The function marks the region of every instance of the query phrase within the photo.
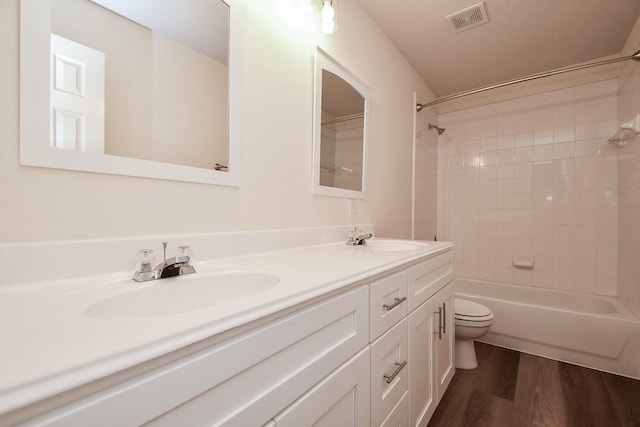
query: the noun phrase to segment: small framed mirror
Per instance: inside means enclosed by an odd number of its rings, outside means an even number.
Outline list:
[[[318,47],[316,51],[315,66],[314,115],[313,128],[313,194],[329,196],[362,199],[366,198],[366,151],[369,89],[361,80]]]
[[[20,77],[20,161],[22,165],[234,186],[239,186],[239,105],[238,56],[240,25],[240,6],[236,0],[164,0],[142,1],[114,0],[21,0]]]

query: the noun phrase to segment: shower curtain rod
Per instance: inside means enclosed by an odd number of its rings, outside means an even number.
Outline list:
[[[603,65],[629,60],[640,62],[640,49],[632,55],[589,63],[556,70],[547,72],[539,73],[494,84],[458,93],[440,98],[430,102],[416,105],[416,111],[420,111],[424,108],[455,99],[474,94],[510,85],[555,75]]]
[[[360,114],[355,114],[351,115],[338,117],[332,120],[329,120],[321,123],[321,125],[333,124],[342,122],[347,121],[364,118],[364,113],[358,113]]]

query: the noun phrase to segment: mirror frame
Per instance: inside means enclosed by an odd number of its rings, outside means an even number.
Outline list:
[[[230,15],[229,19],[228,92],[228,172],[119,156],[62,150],[50,147],[49,142],[49,111],[50,107],[49,86],[50,37],[51,29],[51,2],[41,0],[21,0],[20,5],[20,165],[111,174],[230,186],[240,186],[240,110],[239,101],[241,93],[239,65],[240,61],[241,7],[239,0],[221,0],[229,6]]]
[[[354,199],[366,199],[367,195],[366,181],[368,144],[369,100],[369,88],[358,78],[323,50],[317,46],[315,58],[314,85],[313,143],[313,160],[312,164],[313,174],[313,184],[312,193],[318,195],[349,198]],[[322,103],[322,70],[328,71],[341,78],[352,86],[364,99],[364,114],[362,176],[362,191],[320,185],[321,143]]]

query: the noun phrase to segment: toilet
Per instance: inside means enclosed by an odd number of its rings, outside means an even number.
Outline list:
[[[474,340],[483,336],[489,331],[494,315],[490,309],[483,305],[472,301],[456,298],[454,303],[455,321],[455,346],[456,368],[463,369],[473,369],[478,366],[476,356],[474,345]]]

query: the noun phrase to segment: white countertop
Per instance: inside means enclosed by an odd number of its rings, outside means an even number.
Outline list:
[[[131,367],[252,321],[260,319],[387,271],[448,250],[454,245],[446,242],[425,242],[420,249],[395,251],[374,251],[365,247],[350,247],[341,242],[325,244],[214,260],[194,264],[197,274],[138,284],[131,279],[131,272],[29,284],[11,285],[0,287],[0,407],[1,414]],[[93,303],[149,286],[172,286],[190,278],[232,270],[269,273],[281,279],[278,284],[255,294],[229,300],[220,299],[203,307],[182,313],[153,317],[104,319],[89,318],[85,310]]]

